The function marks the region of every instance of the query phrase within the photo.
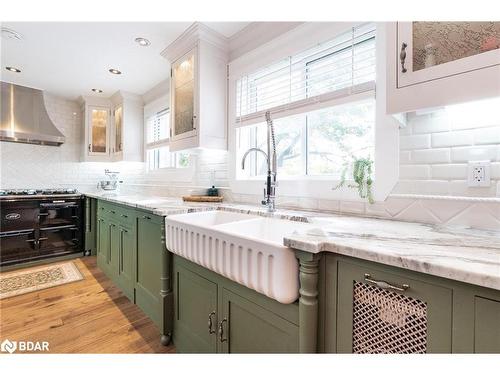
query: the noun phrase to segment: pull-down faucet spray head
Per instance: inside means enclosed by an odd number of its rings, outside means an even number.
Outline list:
[[[245,153],[242,158],[242,169],[245,169],[245,161],[247,156],[252,152],[258,152],[263,154],[265,158],[269,169],[269,159],[267,154],[262,150],[258,148],[253,147],[253,148],[248,149]]]

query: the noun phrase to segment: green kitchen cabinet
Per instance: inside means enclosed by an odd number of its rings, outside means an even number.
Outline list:
[[[160,290],[161,292],[162,282],[161,278],[162,272],[162,252],[167,252],[164,243],[164,225],[162,217],[144,213],[138,212],[137,217],[137,241],[135,275],[135,300],[137,305],[160,327],[162,324],[162,304]]]
[[[174,322],[173,339],[178,352],[213,353],[296,353],[299,349],[298,326],[298,307],[296,303],[285,305],[227,279],[211,271],[175,255],[173,268],[174,312]]]
[[[474,323],[474,353],[500,353],[500,301],[475,296],[474,308],[475,312]]]
[[[97,243],[97,200],[94,198],[86,197],[85,200],[85,240],[84,251],[86,255],[96,255]]]
[[[111,237],[110,228],[110,223],[106,218],[102,217],[98,217],[97,222],[97,263],[99,267],[103,270],[105,274],[109,276],[111,274],[111,270],[109,268],[109,258]]]
[[[319,287],[320,304],[318,346],[321,352],[331,353],[376,352],[479,353],[500,353],[500,291],[485,288],[404,269],[335,254],[326,254],[321,267],[322,278]],[[393,290],[392,286],[403,290]]]
[[[217,311],[217,284],[183,267],[176,267],[174,273],[174,278],[173,282],[174,288],[175,323],[174,324],[173,339],[178,349],[182,347],[182,352],[187,353],[215,353],[217,350],[217,324],[218,320]]]
[[[114,276],[117,284],[132,302],[134,299],[134,275],[135,239],[135,235],[134,230],[120,225],[112,228],[112,247],[116,250],[111,253],[116,254],[117,262],[113,262],[113,267],[116,267]]]
[[[452,289],[428,282],[409,274],[399,274],[388,269],[350,260],[338,260],[336,325],[337,329],[336,344],[337,352],[342,353],[450,353],[452,349]],[[326,314],[327,320],[330,314]]]
[[[104,272],[123,292],[128,298],[139,306],[147,316],[151,318],[161,331],[161,342],[166,345],[170,342],[172,332],[173,298],[170,282],[170,263],[171,254],[166,251],[164,233],[164,218],[130,207],[105,201],[98,199],[96,206],[97,215],[96,244],[97,264]]]
[[[298,353],[298,327],[292,323],[274,313],[223,287],[221,289],[221,315],[217,333],[219,337],[220,347],[220,352],[227,353]]]
[[[113,281],[117,281],[119,262],[120,262],[119,257],[120,233],[118,225],[113,222],[109,222],[109,233],[110,238],[109,249],[109,255],[107,261],[108,268],[110,272],[110,277]]]

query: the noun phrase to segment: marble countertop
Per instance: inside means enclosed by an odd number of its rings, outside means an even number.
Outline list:
[[[367,260],[477,285],[500,290],[500,231],[489,231],[458,227],[440,226],[371,218],[339,215],[313,211],[285,210],[278,209],[275,213],[267,213],[263,207],[257,206],[220,203],[200,203],[184,202],[178,198],[143,196],[105,192],[85,193],[85,195],[146,210],[158,215],[166,216],[174,214],[216,209],[254,214],[269,217],[306,222],[311,224],[311,229],[303,233],[293,233],[284,238],[284,245],[311,253],[330,252]]]
[[[207,210],[215,210],[219,204],[209,203],[183,202],[181,198],[148,196],[140,195],[122,194],[118,192],[112,192],[101,191],[97,192],[83,192],[82,194],[91,197],[140,209],[150,212],[155,215],[164,216]]]

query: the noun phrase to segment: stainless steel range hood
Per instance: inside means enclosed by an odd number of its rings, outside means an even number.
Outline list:
[[[42,91],[35,89],[9,83],[1,82],[1,101],[0,111],[1,117],[0,140],[4,141],[58,146],[65,142],[65,136],[55,127],[46,110]]]

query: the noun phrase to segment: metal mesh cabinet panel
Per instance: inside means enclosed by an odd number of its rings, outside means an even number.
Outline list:
[[[420,300],[374,286],[359,282],[354,282],[353,297],[353,353],[427,353],[427,305]]]

